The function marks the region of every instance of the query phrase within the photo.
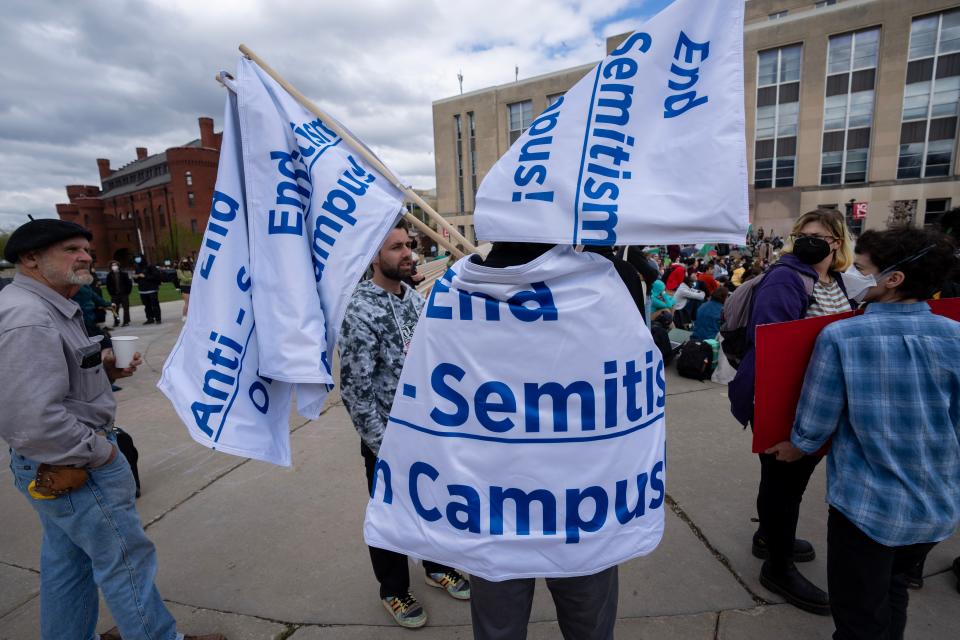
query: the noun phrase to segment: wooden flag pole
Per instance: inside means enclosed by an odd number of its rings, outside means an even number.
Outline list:
[[[465,254],[461,251],[433,229],[407,211],[404,217],[422,232],[432,238],[438,245],[443,247],[450,251],[452,255],[458,259]],[[215,76],[215,80],[226,89],[232,90],[219,74]],[[232,80],[232,76],[227,75],[227,77]]]
[[[241,44],[239,48],[240,52],[255,63],[269,75],[305,108],[319,118],[343,139],[375,169],[380,173],[408,198],[416,204],[442,228],[446,230],[450,237],[449,241],[407,211],[405,218],[413,225],[450,251],[457,258],[463,257],[464,251],[454,244],[459,243],[467,252],[474,253],[477,249],[445,219],[431,207],[410,187],[404,184],[365,146],[275,71],[245,45]]]

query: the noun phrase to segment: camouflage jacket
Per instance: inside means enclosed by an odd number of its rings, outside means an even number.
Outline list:
[[[341,395],[347,410],[364,443],[376,454],[379,450],[405,357],[405,347],[411,341],[421,310],[425,303],[424,298],[408,285],[403,284],[404,296],[402,300],[368,280],[359,284],[347,309],[338,341],[341,367]]]

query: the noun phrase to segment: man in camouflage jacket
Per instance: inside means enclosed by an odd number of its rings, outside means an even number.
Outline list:
[[[373,277],[358,286],[348,307],[339,338],[341,373],[341,395],[347,410],[361,438],[361,453],[365,461],[368,491],[372,491],[376,460],[407,351],[425,300],[418,292],[402,281],[414,268],[411,257],[412,243],[403,222],[391,231],[372,262]],[[369,547],[375,575],[380,584],[381,602],[399,625],[410,628],[423,626],[427,621],[424,609],[409,591],[409,576],[407,556],[391,551]],[[470,597],[469,582],[454,569],[424,560],[426,584],[444,589],[455,599],[466,600]]]

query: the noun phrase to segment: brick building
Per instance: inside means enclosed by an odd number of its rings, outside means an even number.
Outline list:
[[[144,147],[137,147],[137,159],[117,169],[111,169],[109,159],[97,159],[101,186],[71,185],[66,186],[69,203],[55,206],[60,218],[81,224],[90,229],[94,236],[92,248],[96,264],[102,266],[111,259],[116,259],[127,266],[135,255],[143,253],[150,262],[159,263],[165,260],[195,255],[208,220],[216,178],[222,134],[214,132],[214,121],[207,117],[199,117],[200,138],[151,156]]]

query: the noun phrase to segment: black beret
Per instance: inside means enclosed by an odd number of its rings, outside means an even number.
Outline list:
[[[22,253],[44,248],[64,240],[81,236],[91,241],[93,237],[92,233],[84,227],[75,223],[58,219],[43,218],[29,221],[16,229],[9,238],[4,250],[4,257],[8,262],[16,263]]]

